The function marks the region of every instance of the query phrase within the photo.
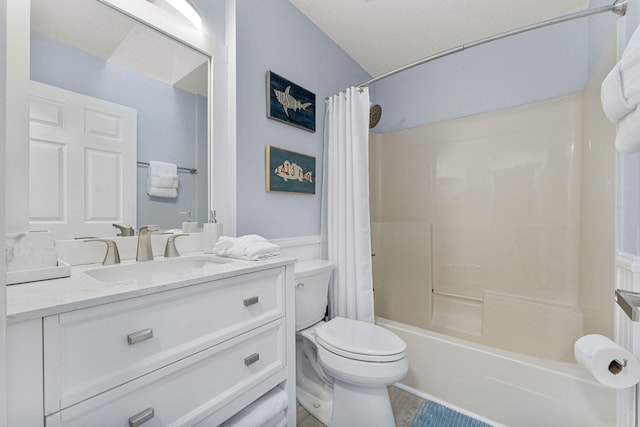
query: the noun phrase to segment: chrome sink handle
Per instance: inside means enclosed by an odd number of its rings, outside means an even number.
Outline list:
[[[157,225],[148,225],[140,228],[139,231],[136,256],[136,261],[148,261],[153,260],[153,254],[151,242],[151,234],[154,232],[159,231],[160,227]]]
[[[170,236],[167,240],[165,248],[164,255],[165,258],[172,257],[179,257],[180,255],[175,245],[175,241],[178,237],[187,236],[190,234],[180,233],[182,234],[174,234]]]
[[[128,236],[132,236],[136,235],[134,230],[131,226],[125,225],[115,224],[115,223],[111,225],[119,230],[117,236],[121,236],[125,237]]]
[[[120,263],[120,258],[119,253],[116,242],[112,240],[106,239],[88,239],[83,242],[92,242],[97,241],[105,243],[107,246],[107,250],[104,258],[101,265],[111,265]]]

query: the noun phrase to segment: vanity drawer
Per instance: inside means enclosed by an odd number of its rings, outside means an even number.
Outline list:
[[[50,414],[210,347],[225,341],[284,315],[284,267],[231,278],[75,311],[44,318],[44,387],[45,415]]]
[[[208,416],[207,422],[215,418],[215,411],[229,404],[245,392],[255,392],[256,398],[279,382],[285,379],[285,321],[279,319],[219,345],[208,349],[78,404],[46,417],[46,426],[91,427],[128,426],[132,417],[153,413],[153,417],[139,425],[143,427],[174,426],[191,426]],[[221,420],[212,425],[217,425]]]

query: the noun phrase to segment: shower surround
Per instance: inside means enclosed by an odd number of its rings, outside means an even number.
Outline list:
[[[615,152],[612,145],[598,143],[613,129],[601,119],[594,93],[585,93],[386,134],[371,135],[370,165],[372,227],[376,316],[507,350],[559,361],[573,362],[573,342],[584,333],[602,333],[613,336],[613,304],[599,304],[611,299],[614,277],[614,242]]]
[[[602,114],[599,97],[599,85],[597,77],[582,93],[509,109],[378,135],[370,134],[370,185],[374,284],[376,321],[407,341],[410,370],[403,384],[425,397],[433,397],[506,426],[531,427],[542,425],[616,425],[616,391],[601,386],[573,360],[573,343],[581,334],[600,333],[613,337],[615,176],[616,154],[612,143],[615,130]]]

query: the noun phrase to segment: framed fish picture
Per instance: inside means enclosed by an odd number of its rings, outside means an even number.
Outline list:
[[[315,94],[299,86],[271,71],[267,71],[266,76],[267,98],[267,117],[279,121],[304,129],[311,132],[315,132],[315,119],[316,105]]]
[[[315,194],[316,168],[316,161],[315,157],[295,152],[272,146],[266,146],[266,192],[277,191],[296,193]]]

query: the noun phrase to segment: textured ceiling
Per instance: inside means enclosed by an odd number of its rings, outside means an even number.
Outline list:
[[[587,8],[590,0],[290,0],[295,6],[340,46],[371,75],[375,76],[447,49],[516,28]]]
[[[192,92],[207,96],[207,57],[160,33],[147,27],[95,0],[32,0],[31,15],[32,30],[101,58],[112,61],[156,79]]]

